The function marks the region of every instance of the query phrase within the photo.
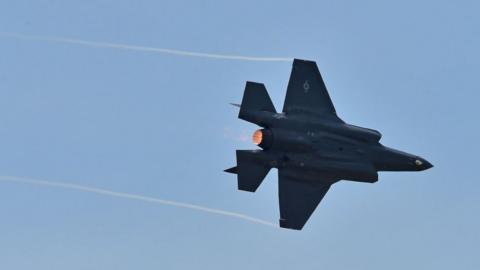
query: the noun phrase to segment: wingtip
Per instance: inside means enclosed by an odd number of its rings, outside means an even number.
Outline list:
[[[240,107],[242,106],[240,104],[234,103],[228,103],[231,105],[235,107],[241,108]]]
[[[293,65],[302,64],[316,64],[316,62],[312,60],[301,59],[295,58],[293,60]]]
[[[303,226],[303,225],[296,224],[292,224],[287,221],[289,220],[283,219],[279,219],[279,225],[281,228],[293,230],[299,231],[302,230]]]

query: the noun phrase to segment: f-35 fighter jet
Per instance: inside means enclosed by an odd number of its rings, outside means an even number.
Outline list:
[[[278,168],[278,184],[280,215],[280,227],[301,230],[315,209],[332,185],[341,180],[373,183],[378,180],[378,171],[421,171],[434,167],[428,161],[418,156],[383,146],[379,141],[382,135],[378,131],[348,124],[338,117],[318,68],[315,62],[295,59],[289,82],[282,112],[277,113],[264,85],[260,83],[247,82],[239,112],[239,118],[262,127],[253,134],[253,142],[263,149],[236,151],[237,166],[224,171],[238,175],[238,190],[255,192],[271,168]]]

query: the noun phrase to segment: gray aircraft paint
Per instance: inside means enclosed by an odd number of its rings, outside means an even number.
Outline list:
[[[224,171],[237,174],[239,190],[255,192],[272,167],[278,169],[279,183],[280,227],[301,230],[319,203],[328,191],[331,185],[341,180],[346,180],[371,183],[378,181],[378,171],[421,171],[433,167],[428,161],[418,156],[383,146],[380,142],[382,135],[378,131],[348,124],[338,117],[315,61],[295,59],[287,89],[286,99],[281,113],[277,113],[264,85],[260,83],[247,82],[239,113],[239,118],[258,125],[263,128],[255,133],[256,139],[261,150],[236,150],[237,166]]]

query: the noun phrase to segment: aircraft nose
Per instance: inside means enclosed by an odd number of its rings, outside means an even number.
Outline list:
[[[419,170],[426,170],[431,168],[434,166],[431,163],[426,160],[422,158],[418,157],[415,161],[415,164]]]
[[[429,162],[425,160],[424,165],[424,170],[429,169],[435,166],[432,165],[434,164],[432,164]]]

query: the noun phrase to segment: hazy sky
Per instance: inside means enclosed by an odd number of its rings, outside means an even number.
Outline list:
[[[317,61],[340,117],[350,123],[380,130],[384,144],[423,156],[436,165],[433,169],[418,173],[382,173],[376,185],[341,181],[332,188],[302,231],[281,230],[230,217],[76,191],[0,181],[0,269],[346,269],[480,269],[480,182],[477,172],[480,147],[479,107],[480,33],[479,4],[475,1],[299,1],[284,5],[276,1],[122,1],[2,0],[0,4],[0,31],[214,53],[269,57],[298,57]],[[292,62],[255,62],[208,59],[0,37],[0,175],[38,178],[114,190],[239,212],[273,222],[278,221],[277,173],[273,170],[255,194],[237,191],[235,177],[222,171],[235,164],[234,149],[254,149],[249,137],[257,127],[237,119],[237,110],[228,102],[240,102],[246,80],[264,82],[277,108],[281,109]]]

